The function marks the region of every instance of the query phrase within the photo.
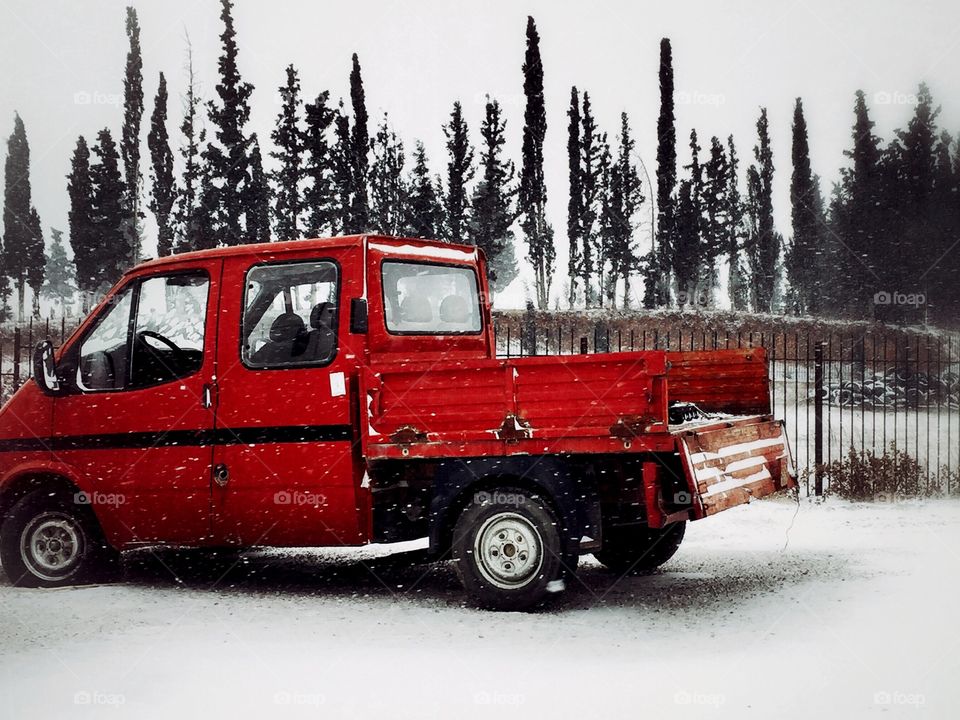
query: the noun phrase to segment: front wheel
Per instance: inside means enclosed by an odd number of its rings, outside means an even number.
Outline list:
[[[680,521],[659,529],[650,528],[645,525],[636,525],[616,527],[604,530],[602,549],[594,553],[595,558],[607,568],[620,574],[647,574],[668,561],[677,551],[684,537],[686,522]]]
[[[51,495],[44,491],[36,491],[24,497],[13,506],[0,529],[0,561],[7,576],[14,585],[22,587],[55,587],[96,582],[108,577],[117,566],[119,556],[103,539],[94,515],[88,506],[71,501],[67,496]]]
[[[452,552],[459,577],[470,596],[480,607],[497,610],[526,610],[540,603],[550,591],[561,586],[560,579],[563,568],[561,535],[558,521],[552,509],[537,495],[518,489],[500,489],[490,492],[480,492],[461,514],[455,525]]]

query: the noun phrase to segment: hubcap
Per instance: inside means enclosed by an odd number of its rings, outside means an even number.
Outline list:
[[[499,588],[516,588],[524,585],[539,572],[542,563],[542,541],[539,532],[525,517],[515,513],[500,513],[488,519],[477,534],[474,550],[478,567],[485,579]]]
[[[66,577],[74,570],[83,550],[83,533],[74,519],[64,513],[48,512],[37,517],[26,526],[21,537],[21,558],[33,574],[44,580],[53,581]]]

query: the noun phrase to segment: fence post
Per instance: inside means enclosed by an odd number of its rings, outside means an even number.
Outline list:
[[[588,339],[585,337],[580,337],[580,354],[588,354]]]
[[[13,365],[13,372],[12,381],[13,391],[16,391],[20,385],[20,371],[21,349],[21,331],[19,327],[15,327],[14,330]]]
[[[823,408],[824,384],[823,342],[817,342],[814,347],[814,354],[815,376],[814,382],[815,388],[814,421],[814,448],[815,496],[820,497],[823,493],[823,474],[822,470],[823,458],[823,420],[822,416]]]

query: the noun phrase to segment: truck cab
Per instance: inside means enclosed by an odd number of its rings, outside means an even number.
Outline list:
[[[120,551],[143,546],[351,546],[428,537],[435,558],[452,558],[470,596],[481,606],[513,610],[537,605],[575,569],[580,552],[591,552],[617,572],[647,571],[670,558],[682,539],[684,523],[796,484],[782,425],[771,417],[763,349],[708,353],[651,352],[497,359],[484,258],[475,247],[365,235],[220,248],[147,261],[129,271],[58,350],[47,341],[36,348],[33,377],[0,409],[0,563],[14,584],[56,586],[87,581],[115,569]]]

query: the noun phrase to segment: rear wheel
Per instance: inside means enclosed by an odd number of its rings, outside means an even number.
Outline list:
[[[604,531],[602,549],[594,553],[595,558],[607,568],[621,574],[643,574],[650,573],[673,557],[682,542],[685,532],[686,522],[677,522],[660,529],[649,528],[645,525],[635,525],[609,528]]]
[[[551,508],[538,496],[523,490],[507,488],[478,493],[471,504],[462,512],[454,528],[452,552],[459,577],[470,596],[481,607],[498,610],[526,610],[540,603],[552,589],[561,589],[560,579],[563,569],[561,536],[558,521]]]
[[[0,561],[7,576],[14,585],[22,587],[51,587],[98,582],[111,577],[118,566],[119,554],[109,546],[103,538],[95,517],[88,506],[75,503],[68,497],[40,490],[25,496],[12,507],[0,530]]]

